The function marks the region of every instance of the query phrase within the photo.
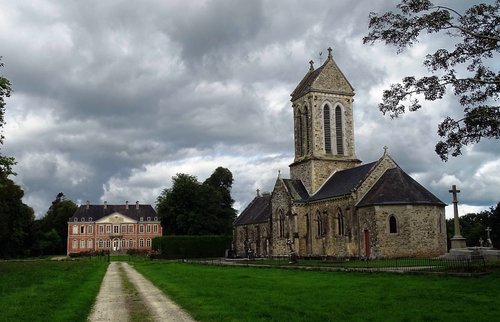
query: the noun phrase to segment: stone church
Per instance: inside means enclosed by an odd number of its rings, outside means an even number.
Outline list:
[[[377,258],[419,256],[437,256],[446,253],[445,204],[402,170],[384,147],[378,160],[363,165],[356,156],[354,141],[353,110],[354,89],[336,64],[329,49],[328,59],[316,70],[311,60],[309,70],[291,94],[294,121],[295,157],[290,167],[290,180],[278,175],[272,193],[257,194],[234,222],[233,250],[240,256],[247,256],[251,253],[258,257],[277,256],[286,256],[292,251],[301,257],[346,257]]]

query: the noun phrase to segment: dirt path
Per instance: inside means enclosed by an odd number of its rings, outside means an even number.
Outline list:
[[[112,262],[109,266],[103,281],[95,303],[88,320],[92,322],[111,321],[184,321],[194,321],[189,315],[172,301],[160,290],[127,263],[123,262]]]

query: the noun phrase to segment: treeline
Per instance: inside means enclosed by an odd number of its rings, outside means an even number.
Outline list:
[[[477,213],[470,213],[463,216],[459,217],[459,222],[461,234],[466,240],[466,244],[470,247],[486,245],[488,237],[487,228],[491,229],[490,234],[490,238],[492,243],[495,248],[500,249],[500,201],[496,206],[484,211]],[[450,240],[454,235],[454,220],[449,218],[446,222],[447,227],[448,247],[450,247]]]
[[[233,177],[229,169],[219,167],[201,184],[195,176],[180,173],[173,177],[172,188],[164,189],[157,199],[156,208],[162,223],[164,233],[170,235],[207,235],[230,236],[232,232],[232,224],[236,217],[236,211],[232,206],[234,202],[231,196]],[[22,202],[24,191],[10,179],[4,168],[0,167],[0,244],[0,258],[13,258],[61,254],[66,254],[68,220],[74,214],[78,207],[72,200],[66,199],[62,192],[58,194],[43,218],[36,219],[32,208]],[[9,175],[13,174],[10,170]]]
[[[24,194],[21,188],[12,181],[5,178],[0,178],[0,219],[1,223],[0,228],[0,241],[3,245],[0,249],[0,258],[14,258],[36,256],[59,254],[66,254],[67,228],[68,220],[76,210],[77,206],[73,201],[65,199],[63,193],[58,194],[46,214],[41,219],[35,219],[34,212],[32,208],[22,202],[22,198]]]

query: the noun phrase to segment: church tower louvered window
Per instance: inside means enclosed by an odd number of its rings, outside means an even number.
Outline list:
[[[329,105],[325,105],[323,111],[324,134],[324,139],[325,153],[328,154],[332,154],[331,132],[330,119],[330,109]]]
[[[335,110],[335,120],[336,134],[336,138],[337,154],[342,155],[344,154],[343,133],[342,111],[341,107],[337,106]]]

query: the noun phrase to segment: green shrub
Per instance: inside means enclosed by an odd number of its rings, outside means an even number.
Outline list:
[[[179,236],[171,235],[159,237],[153,239],[152,248],[160,253],[159,257],[169,259],[192,258],[203,258],[224,257],[226,249],[230,249],[232,238],[231,236]]]

